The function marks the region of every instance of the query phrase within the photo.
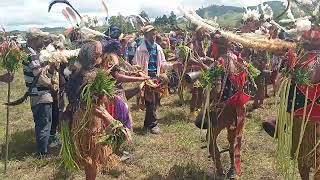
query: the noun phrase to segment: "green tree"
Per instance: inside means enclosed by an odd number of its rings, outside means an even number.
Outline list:
[[[170,22],[171,26],[176,26],[177,24],[177,16],[175,15],[173,11],[171,11],[170,15],[168,19],[169,19],[169,24]]]
[[[163,15],[162,18],[162,25],[165,25],[169,23],[169,19],[168,19],[167,15]]]

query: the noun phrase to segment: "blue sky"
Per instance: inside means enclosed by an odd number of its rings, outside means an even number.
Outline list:
[[[52,0],[0,0],[0,24],[9,30],[19,29],[20,30],[25,30],[31,27],[47,27],[68,26],[67,22],[62,15],[61,11],[64,5],[60,5],[54,6],[51,13],[47,13],[48,5]],[[186,8],[195,9],[212,4],[219,4],[241,6],[258,5],[262,0],[188,0],[104,0],[108,7],[111,15],[116,15],[119,13],[126,15],[136,14],[142,10],[145,10],[151,16],[155,16],[167,13],[171,11],[178,12],[177,7],[180,5]],[[96,16],[102,19],[107,15],[102,9],[101,0],[69,0],[69,2],[75,6],[82,14],[87,14],[92,16]]]

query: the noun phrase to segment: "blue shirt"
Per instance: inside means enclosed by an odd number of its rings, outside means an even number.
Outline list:
[[[152,44],[153,45],[149,44],[147,41],[145,42],[148,52],[149,52],[149,56],[148,71],[148,75],[151,77],[155,77],[157,73],[157,55],[158,57],[157,47],[156,43]]]

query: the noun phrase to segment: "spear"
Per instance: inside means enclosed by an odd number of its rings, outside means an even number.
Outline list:
[[[5,161],[4,172],[6,175],[7,169],[8,158],[9,152],[8,154],[9,150],[9,123],[10,111],[9,106],[7,106],[6,123],[6,139],[5,137],[6,148]],[[7,97],[7,103],[11,102],[10,101],[11,89],[11,83],[9,82],[8,81]]]
[[[19,50],[19,48],[15,42],[10,40],[6,33],[5,29],[2,26],[2,29],[5,35],[4,36],[6,40],[2,43],[0,48],[2,51],[1,57],[2,61],[1,66],[5,68],[7,70],[9,77],[10,75],[13,77],[15,71],[17,71],[20,66],[19,64],[21,59],[23,58],[24,53]],[[7,110],[6,117],[7,121],[6,122],[6,134],[5,139],[6,149],[5,160],[4,173],[8,172],[7,171],[7,169],[9,150],[9,128],[10,112],[10,108],[11,107],[7,106]],[[8,83],[7,98],[7,104],[10,103],[11,89],[11,84],[9,79],[7,82]],[[15,60],[11,58],[16,58]]]
[[[6,174],[7,170],[8,159],[9,151],[9,127],[10,111],[9,106],[7,106],[6,121],[6,133],[5,138],[6,150],[5,159],[4,174]],[[11,91],[11,84],[9,80],[8,84],[7,93],[7,103],[11,102],[10,101]],[[6,55],[5,54],[4,60],[6,61],[10,52],[12,51],[10,49]],[[8,70],[7,69],[8,73],[12,74],[13,73]]]

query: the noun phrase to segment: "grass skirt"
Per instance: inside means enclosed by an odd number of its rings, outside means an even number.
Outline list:
[[[98,170],[102,169],[107,171],[114,167],[119,161],[119,157],[113,153],[111,146],[103,146],[98,143],[98,139],[100,135],[102,135],[105,131],[105,126],[102,119],[98,117],[93,114],[93,110],[89,111],[88,121],[84,127],[85,128],[81,128],[81,121],[85,121],[83,117],[85,113],[85,110],[81,108],[75,113],[73,117],[72,128],[72,132],[74,139],[77,153],[77,164],[83,168],[87,166],[94,167]],[[80,132],[79,129],[83,129]]]

